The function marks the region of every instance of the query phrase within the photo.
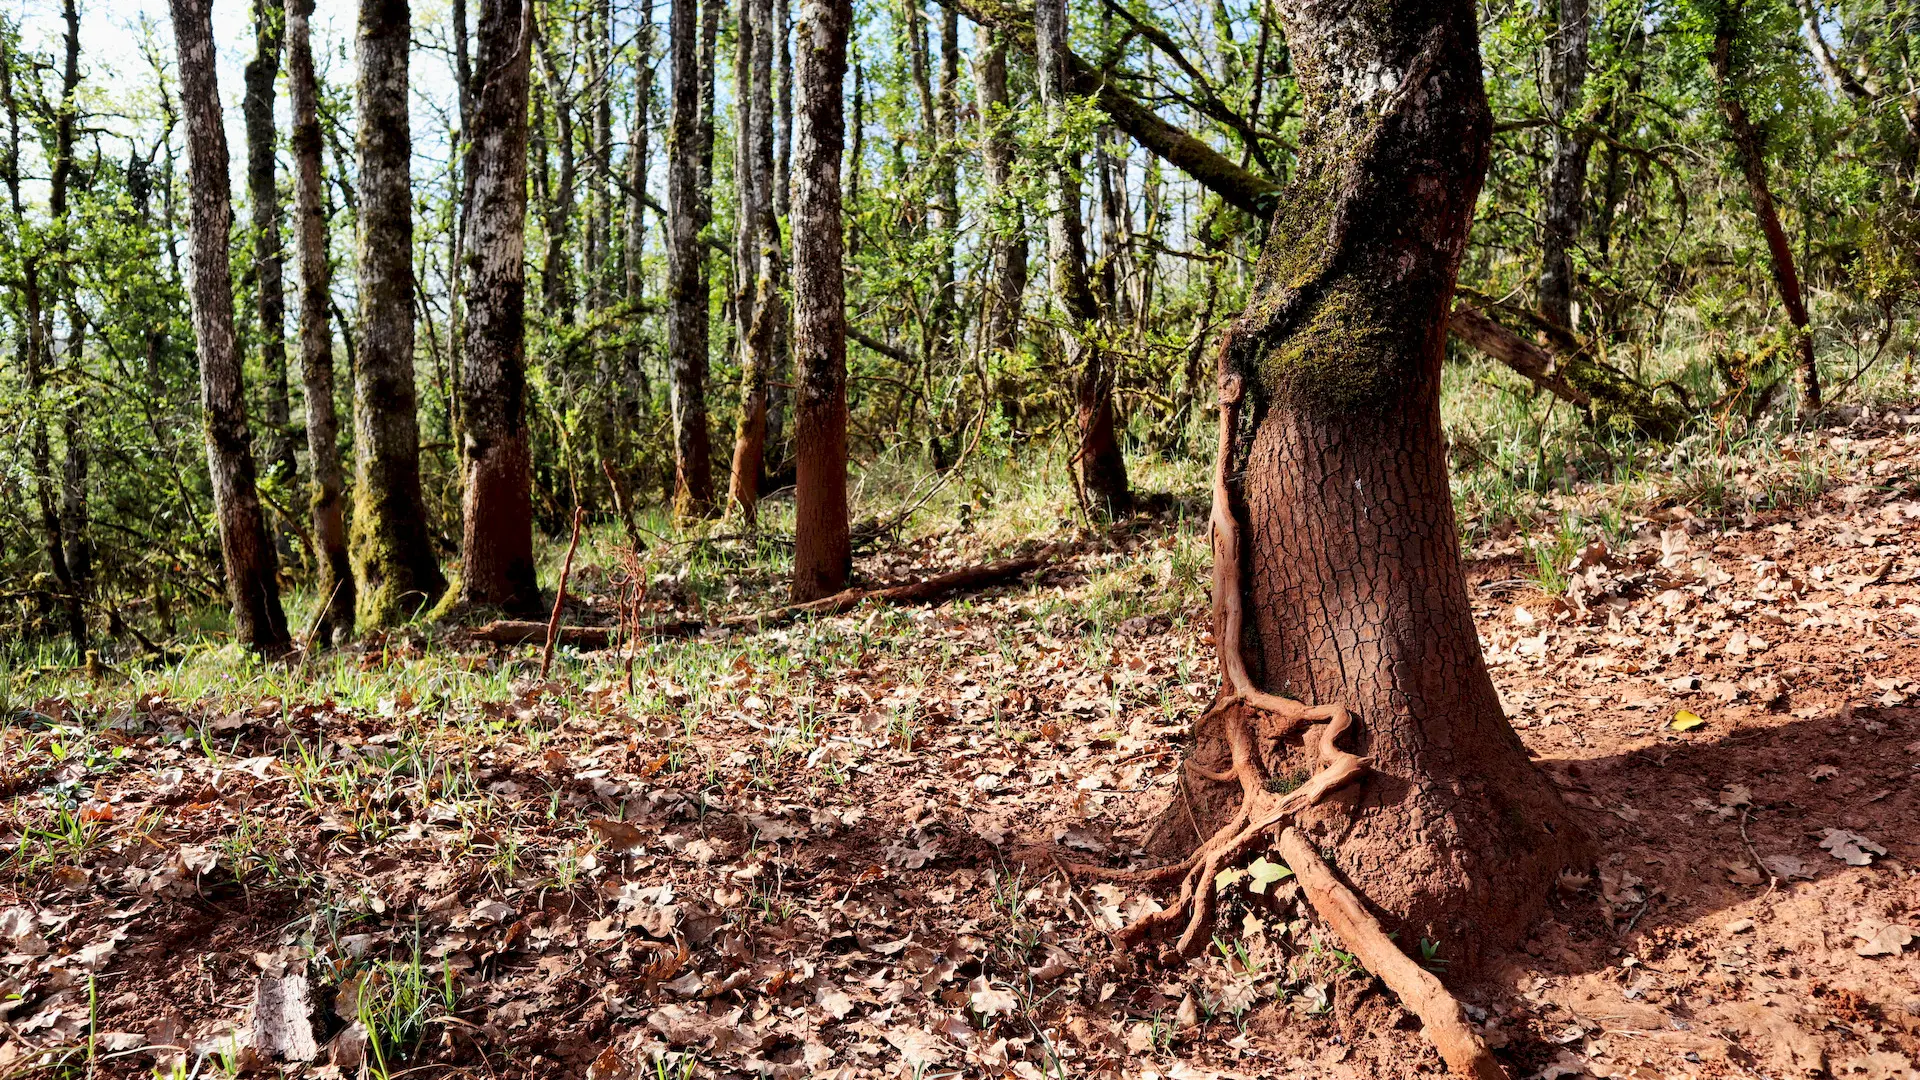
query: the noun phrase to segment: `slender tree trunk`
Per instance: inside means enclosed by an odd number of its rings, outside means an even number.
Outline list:
[[[626,227],[625,287],[631,322],[637,327],[645,298],[644,256],[645,244],[646,198],[650,153],[650,119],[653,96],[654,54],[653,0],[642,0],[636,49],[635,100],[631,125]],[[642,340],[637,328],[629,331],[627,350],[627,372],[643,411],[650,407],[651,389],[646,374]]]
[[[72,277],[67,264],[69,245],[68,201],[74,169],[74,144],[77,112],[79,17],[75,0],[63,0],[61,17],[65,26],[60,99],[54,111],[52,156],[48,184],[49,236],[45,245],[46,263],[37,254],[25,260],[23,298],[29,324],[27,380],[32,400],[31,435],[35,486],[43,536],[51,571],[59,587],[76,658],[84,655],[90,643],[85,608],[86,579],[76,569],[74,555],[66,542],[71,530],[62,519],[67,487],[65,476],[55,478],[42,391],[54,365],[54,313],[63,298],[71,299]],[[62,410],[63,430],[78,434],[77,401]]]
[[[777,272],[779,238],[770,189],[774,170],[772,0],[741,0],[736,85],[741,98],[736,102],[736,184],[739,190],[735,259],[735,314],[742,368],[741,407],[732,462],[729,496],[747,521],[754,520],[765,455],[768,413],[768,380],[773,365],[774,325],[778,321]]]
[[[1711,62],[1719,88],[1719,101],[1770,255],[1772,274],[1792,328],[1792,341],[1800,396],[1799,411],[1803,417],[1817,413],[1821,407],[1821,387],[1807,306],[1791,249],[1770,190],[1762,137],[1746,112],[1734,82],[1733,50],[1739,27],[1741,0],[1731,0],[1720,10]]]
[[[1582,111],[1583,91],[1588,69],[1588,45],[1591,21],[1587,0],[1560,0],[1555,34],[1548,44],[1548,115],[1556,125],[1552,130],[1552,156],[1548,171],[1543,218],[1543,253],[1537,288],[1539,309],[1555,322],[1575,329],[1572,316],[1573,278],[1571,251],[1581,231],[1585,213],[1585,182],[1592,135]]]
[[[704,227],[701,184],[702,39],[699,0],[672,0],[670,35],[672,93],[668,142],[668,322],[669,386],[675,457],[674,511],[680,517],[705,516],[712,508],[712,465],[705,395],[709,332],[706,258],[700,235]],[[710,7],[720,0],[705,0]]]
[[[199,359],[202,409],[207,455],[236,640],[265,654],[283,652],[290,641],[278,589],[275,558],[255,486],[255,472],[237,344],[228,249],[232,212],[229,194],[229,159],[218,91],[209,0],[170,0],[179,60],[181,105],[186,115],[190,174],[190,228],[192,247],[192,314]]]
[[[1063,319],[1060,335],[1066,365],[1076,379],[1076,415],[1078,431],[1077,481],[1089,510],[1107,517],[1124,512],[1131,502],[1124,458],[1119,445],[1112,397],[1113,369],[1095,335],[1100,312],[1088,280],[1078,184],[1079,157],[1064,143],[1069,91],[1067,25],[1064,0],[1038,0],[1035,18],[1039,94],[1049,132],[1048,235],[1053,291]]]
[[[1216,587],[1240,588],[1247,615],[1241,639],[1219,643],[1244,655],[1253,683],[1267,691],[1353,711],[1372,775],[1363,783],[1302,815],[1301,825],[1349,882],[1398,930],[1400,943],[1434,940],[1456,965],[1470,965],[1486,943],[1509,941],[1527,925],[1559,872],[1585,855],[1577,825],[1508,725],[1484,664],[1471,612],[1449,487],[1439,397],[1448,309],[1489,152],[1491,120],[1482,85],[1474,6],[1466,0],[1425,0],[1350,9],[1281,2],[1285,38],[1297,65],[1304,117],[1298,174],[1277,209],[1253,294],[1221,352],[1222,445],[1215,516],[1229,515],[1242,543],[1216,525]],[[1307,763],[1305,750],[1282,745],[1261,750],[1282,775]],[[1223,751],[1218,729],[1202,726],[1195,755],[1211,762]],[[1217,818],[1219,787],[1198,786],[1201,828]]]
[[[264,407],[267,468],[292,483],[296,467],[291,435],[289,386],[285,340],[284,259],[281,236],[281,206],[276,182],[274,108],[285,17],[284,0],[255,0],[255,54],[245,67],[242,109],[247,145],[247,177],[255,269],[256,311],[260,333],[262,366],[267,383]]]
[[[803,6],[796,27],[798,101],[792,215],[794,301],[793,342],[796,372],[795,417],[796,458],[794,600],[799,603],[832,594],[845,586],[852,565],[847,497],[846,335],[839,162],[845,145],[842,94],[852,16],[852,0],[821,0]]]
[[[315,643],[341,643],[352,636],[356,593],[349,559],[345,522],[345,484],[338,439],[331,323],[329,317],[331,275],[321,162],[322,140],[318,110],[318,90],[311,40],[311,18],[315,0],[293,0],[288,23],[288,80],[292,111],[291,145],[295,164],[294,187],[297,257],[301,281],[299,334],[311,479],[310,518],[319,571],[316,583],[320,610],[313,634]]]
[[[596,317],[606,305],[610,263],[613,257],[611,180],[612,176],[612,45],[611,41],[612,17],[608,0],[597,0],[592,23],[594,35],[591,48],[593,99],[593,141],[590,182],[593,205],[589,243],[588,291],[590,312]]]
[[[355,391],[356,485],[351,544],[358,577],[358,622],[369,627],[390,626],[437,601],[446,587],[428,534],[419,467],[412,249],[411,144],[408,113],[409,13],[407,0],[362,0],[358,30],[357,149],[361,201],[357,242],[359,317]]]
[[[772,328],[772,367],[768,373],[768,407],[763,474],[779,474],[787,461],[786,420],[791,372],[791,322],[786,309],[786,295],[778,283],[786,281],[787,250],[780,232],[780,223],[790,216],[790,149],[792,130],[792,61],[790,43],[790,0],[773,0],[774,22],[773,38],[775,115],[774,126],[774,161],[771,196],[772,211],[775,220],[771,270],[776,274],[774,294],[781,306],[779,319]]]
[[[514,614],[536,614],[541,607],[533,560],[531,455],[525,414],[526,382],[524,349],[527,126],[532,8],[528,0],[482,0],[478,28],[478,80],[466,168],[473,181],[473,203],[465,245],[471,269],[468,346],[461,381],[463,423],[461,445],[464,468],[462,603],[502,608]]]
[[[998,372],[992,391],[1008,424],[1018,423],[1020,394],[1019,382],[1006,372],[1005,359],[1019,349],[1024,295],[1028,277],[1028,253],[1024,208],[1012,187],[1015,142],[1010,123],[1005,32],[980,24],[976,29],[976,87],[981,134],[982,182],[993,203],[993,217],[987,228],[989,280],[984,301],[982,336],[991,369]]]
[[[545,206],[546,245],[542,265],[542,305],[548,319],[563,320],[572,307],[574,297],[568,246],[572,236],[578,163],[575,151],[572,101],[553,52],[553,14],[550,8],[545,24],[535,26],[548,105],[552,108],[554,123],[554,148],[558,161],[558,171],[548,190],[550,197]]]

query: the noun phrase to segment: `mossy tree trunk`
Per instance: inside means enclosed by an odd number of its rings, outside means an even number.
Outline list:
[[[541,607],[532,549],[531,455],[526,417],[525,326],[525,233],[531,6],[528,0],[482,0],[478,28],[478,76],[466,167],[473,193],[465,243],[470,275],[468,336],[460,382],[462,409],[461,451],[464,466],[461,600],[464,605],[496,607],[515,614],[537,614]]]
[[[284,0],[254,0],[255,54],[244,69],[243,119],[247,145],[247,176],[255,276],[255,311],[259,325],[262,366],[266,381],[263,417],[267,429],[266,454],[269,471],[277,471],[286,482],[292,483],[296,461],[291,437],[289,384],[285,340],[284,260],[281,236],[281,206],[275,172],[275,85],[279,74],[285,17]]]
[[[1588,46],[1591,19],[1588,0],[1559,0],[1553,34],[1547,43],[1548,111],[1553,122],[1552,153],[1543,210],[1543,252],[1537,287],[1540,311],[1555,322],[1571,327],[1574,277],[1571,253],[1584,221],[1586,175],[1593,132],[1580,115],[1588,66]]]
[[[772,203],[773,143],[773,14],[771,0],[741,0],[738,20],[735,80],[742,97],[736,104],[735,173],[738,196],[734,257],[734,309],[742,372],[740,409],[730,474],[730,498],[748,522],[754,521],[765,454],[768,414],[768,384],[773,365],[774,323],[778,316],[776,283],[779,236]]]
[[[705,394],[709,342],[707,266],[702,241],[704,196],[700,189],[702,83],[700,0],[673,0],[669,27],[672,97],[669,117],[667,219],[668,281],[667,346],[669,361],[669,395],[674,445],[675,476],[673,502],[677,516],[705,516],[712,507],[712,463]],[[710,7],[721,0],[705,0]]]
[[[992,269],[983,300],[981,340],[989,355],[989,369],[998,372],[993,391],[1003,418],[1011,425],[1019,420],[1019,382],[1004,371],[1004,358],[1019,349],[1023,300],[1028,278],[1028,253],[1024,209],[1012,188],[1015,142],[1010,124],[1006,32],[982,24],[976,28],[975,77],[979,119],[983,187],[995,200],[994,217],[987,222],[988,265]]]
[[[171,0],[179,63],[181,104],[186,122],[189,165],[192,315],[199,361],[205,441],[235,639],[267,655],[284,652],[290,640],[278,590],[275,558],[255,485],[255,467],[237,344],[228,245],[232,219],[228,170],[230,164],[217,84],[210,0]]]
[[[419,470],[415,343],[408,87],[410,15],[407,0],[361,0],[358,31],[357,144],[360,197],[357,255],[359,317],[355,391],[356,481],[351,545],[359,583],[358,618],[370,628],[393,625],[437,601],[447,587],[429,538]]]
[[[1111,360],[1098,337],[1099,308],[1089,282],[1078,184],[1079,160],[1068,139],[1070,57],[1065,0],[1039,0],[1034,11],[1038,89],[1048,128],[1048,243],[1054,295],[1063,317],[1060,336],[1067,369],[1074,373],[1078,438],[1076,461],[1077,481],[1090,512],[1111,516],[1126,510],[1131,500],[1124,458],[1118,442],[1112,390],[1114,375]]]
[[[341,642],[353,635],[356,593],[348,551],[345,518],[345,483],[338,439],[330,302],[331,273],[321,161],[323,147],[318,110],[318,87],[311,41],[311,19],[315,0],[293,0],[287,26],[287,66],[292,119],[291,144],[294,160],[295,238],[301,281],[299,334],[311,481],[310,512],[319,573],[315,582],[322,609],[312,631],[316,643]]]
[[[1230,509],[1240,525],[1246,623],[1241,649],[1257,685],[1314,704],[1343,704],[1355,713],[1372,775],[1301,818],[1341,874],[1399,929],[1401,943],[1435,939],[1446,957],[1469,963],[1483,944],[1515,935],[1534,913],[1558,871],[1581,856],[1579,830],[1508,724],[1481,655],[1460,558],[1438,407],[1447,314],[1489,150],[1491,120],[1482,85],[1473,5],[1465,0],[1339,5],[1288,0],[1278,5],[1310,124],[1303,133],[1298,177],[1282,198],[1248,307],[1233,327],[1221,354],[1222,400],[1239,400],[1239,425],[1225,445]],[[1222,823],[1216,810],[1238,803],[1238,786],[1196,784],[1202,829]],[[1218,730],[1201,730],[1195,755],[1210,764],[1223,758]],[[1299,762],[1273,761],[1275,774],[1294,772]]]
[[[803,7],[796,23],[797,122],[793,160],[795,169],[791,211],[794,291],[793,345],[797,382],[794,404],[796,454],[795,545],[792,597],[797,603],[825,597],[845,587],[850,572],[851,550],[847,495],[846,335],[840,170],[845,131],[842,97],[852,16],[852,0],[818,0]]]

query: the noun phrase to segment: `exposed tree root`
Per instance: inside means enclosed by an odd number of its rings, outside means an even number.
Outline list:
[[[1459,1002],[1433,974],[1418,965],[1393,942],[1377,919],[1367,912],[1359,898],[1338,879],[1300,830],[1289,827],[1282,832],[1279,842],[1280,855],[1295,874],[1311,906],[1369,972],[1381,979],[1422,1022],[1424,1032],[1453,1073],[1482,1080],[1507,1080],[1507,1073],[1469,1023]]]
[[[1307,901],[1337,937],[1421,1019],[1426,1033],[1454,1073],[1484,1080],[1505,1080],[1506,1073],[1466,1020],[1460,1004],[1437,979],[1400,950],[1352,891],[1342,884],[1290,819],[1366,773],[1370,761],[1340,748],[1336,743],[1354,724],[1345,705],[1310,705],[1256,688],[1248,674],[1241,648],[1244,615],[1239,524],[1229,499],[1228,466],[1243,384],[1238,374],[1222,373],[1219,447],[1214,475],[1211,521],[1214,562],[1212,615],[1224,687],[1202,722],[1218,717],[1230,750],[1231,766],[1217,772],[1190,761],[1188,769],[1215,782],[1238,781],[1243,799],[1233,818],[1180,863],[1148,870],[1119,872],[1081,865],[1075,870],[1089,875],[1141,884],[1181,883],[1177,900],[1166,909],[1148,914],[1120,931],[1116,941],[1129,949],[1185,926],[1176,943],[1159,957],[1171,967],[1198,953],[1209,939],[1217,908],[1216,876],[1259,848],[1274,846],[1273,830],[1284,826],[1277,841],[1281,855],[1298,878]],[[1303,784],[1287,792],[1271,791],[1261,749],[1317,721],[1325,724],[1311,745],[1317,769]]]

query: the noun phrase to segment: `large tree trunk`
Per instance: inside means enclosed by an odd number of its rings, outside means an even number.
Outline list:
[[[526,380],[524,351],[527,124],[532,9],[528,0],[482,0],[478,29],[478,82],[466,167],[473,184],[465,245],[470,268],[468,345],[460,382],[463,421],[461,446],[464,470],[461,602],[496,607],[518,614],[536,614],[541,607],[533,560],[531,455],[525,415]]]
[[[1821,407],[1821,388],[1808,311],[1790,245],[1771,194],[1761,136],[1745,110],[1735,83],[1733,53],[1738,35],[1741,3],[1731,0],[1720,9],[1711,61],[1718,85],[1720,107],[1728,127],[1770,255],[1772,275],[1791,324],[1800,396],[1799,408],[1802,417],[1817,413]]]
[[[318,111],[318,89],[311,42],[311,19],[315,0],[294,0],[288,22],[288,78],[292,112],[291,145],[295,162],[294,187],[297,255],[301,280],[299,333],[311,482],[310,516],[319,573],[316,582],[320,610],[312,636],[316,643],[339,643],[352,636],[356,593],[348,553],[344,508],[345,484],[339,447],[331,328],[329,317],[331,275],[321,163],[322,141]]]
[[[1349,708],[1363,733],[1356,751],[1371,758],[1369,778],[1302,815],[1301,822],[1345,878],[1398,929],[1401,944],[1430,938],[1456,963],[1471,963],[1483,945],[1513,938],[1533,916],[1557,873],[1582,855],[1579,829],[1505,720],[1473,627],[1449,487],[1438,399],[1448,308],[1489,151],[1491,120],[1483,91],[1473,6],[1465,0],[1346,7],[1291,0],[1278,4],[1310,124],[1302,134],[1299,172],[1276,213],[1253,295],[1221,352],[1221,395],[1225,413],[1216,515],[1231,514],[1232,530],[1215,529],[1216,585],[1243,597],[1247,618],[1238,641],[1223,627],[1219,648],[1240,653],[1257,687],[1315,704]],[[1198,785],[1202,826],[1220,823],[1221,788]],[[1202,725],[1195,758],[1219,761],[1222,728]],[[1304,756],[1283,746],[1270,752],[1269,768],[1292,773]]]
[[[997,371],[993,393],[1008,424],[1017,423],[1019,414],[1019,385],[1003,370],[1005,358],[1019,349],[1023,300],[1028,278],[1028,253],[1024,209],[1011,185],[1015,146],[1009,115],[1006,32],[982,25],[976,28],[976,85],[981,138],[982,182],[994,201],[994,217],[987,224],[989,278],[983,304],[982,342],[989,355],[990,370]]]
[[[218,92],[209,0],[170,0],[179,61],[181,107],[185,113],[189,152],[192,316],[198,350],[205,440],[235,638],[252,648],[268,654],[284,651],[290,640],[278,590],[275,554],[270,544],[255,484],[255,469],[237,346],[228,247],[232,216],[229,192],[229,157]]]
[[[1573,269],[1570,254],[1584,221],[1585,178],[1592,139],[1591,129],[1580,114],[1584,84],[1587,75],[1590,22],[1588,0],[1560,0],[1555,35],[1548,41],[1548,115],[1555,122],[1543,217],[1543,255],[1537,286],[1540,311],[1554,321],[1572,328]]]
[[[414,286],[412,268],[411,144],[408,112],[409,12],[407,0],[362,0],[358,30],[357,147],[361,207],[357,243],[359,319],[355,380],[356,487],[351,542],[359,581],[358,621],[370,627],[390,626],[437,601],[447,586],[431,546],[419,475],[417,401],[414,365]]]
[[[289,391],[285,337],[285,306],[280,202],[275,173],[274,105],[285,14],[283,0],[255,0],[255,54],[245,67],[242,108],[247,147],[247,179],[255,271],[256,311],[260,333],[262,366],[267,382],[263,412],[267,433],[265,455],[269,470],[279,472],[284,480],[292,483],[296,466],[291,436]]]
[[[1078,432],[1077,481],[1089,512],[1110,516],[1126,511],[1131,501],[1124,458],[1119,445],[1112,392],[1113,368],[1096,335],[1100,312],[1088,280],[1078,184],[1079,158],[1065,144],[1070,86],[1065,0],[1039,0],[1034,11],[1039,95],[1046,117],[1052,161],[1048,170],[1048,241],[1054,293],[1063,316],[1060,337],[1067,368],[1074,373]]]
[[[768,418],[768,385],[774,362],[774,328],[779,318],[778,285],[779,235],[773,207],[771,186],[775,162],[773,139],[773,0],[741,0],[735,82],[741,95],[736,104],[736,184],[739,194],[735,249],[735,316],[742,368],[741,407],[732,461],[729,496],[747,521],[754,521],[765,454]]]
[[[712,507],[712,468],[705,391],[708,356],[708,293],[706,261],[700,234],[704,226],[700,185],[702,76],[699,0],[673,0],[669,29],[672,91],[668,141],[668,203],[667,210],[669,387],[675,458],[674,510],[677,516],[705,516]],[[705,0],[709,6],[721,0]]]
[[[831,595],[845,586],[852,564],[847,496],[846,336],[840,174],[844,135],[842,91],[852,17],[852,0],[819,0],[802,8],[796,27],[798,99],[792,220],[794,301],[793,344],[797,383],[795,398],[796,479],[793,599],[800,603]]]

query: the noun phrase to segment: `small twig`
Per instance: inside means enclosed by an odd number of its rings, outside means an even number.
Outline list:
[[[540,677],[543,682],[548,677],[554,649],[558,638],[563,605],[565,601],[567,585],[585,513],[585,507],[576,507],[569,546],[557,587],[542,658]]]
[[[1757,866],[1768,875],[1768,888],[1762,899],[1768,897],[1777,887],[1778,879],[1771,868],[1762,860],[1748,834],[1746,825],[1751,812],[1751,806],[1744,806],[1738,824],[1739,832],[1745,846]]]

